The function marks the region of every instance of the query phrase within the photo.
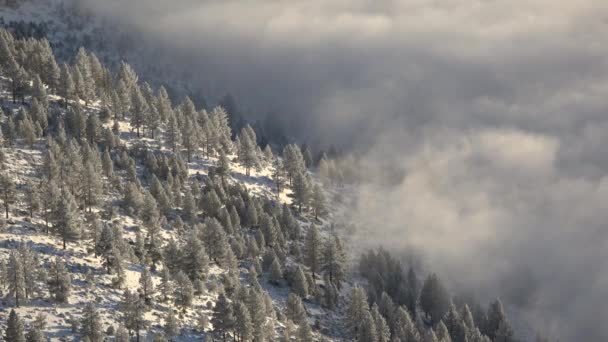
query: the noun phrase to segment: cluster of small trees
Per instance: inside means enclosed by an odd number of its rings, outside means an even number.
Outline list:
[[[381,249],[377,251],[371,250],[361,257],[360,272],[369,282],[368,292],[360,288],[354,288],[349,295],[347,307],[346,325],[353,336],[357,336],[359,341],[388,341],[397,339],[401,341],[448,341],[459,342],[514,341],[513,332],[500,301],[496,299],[485,312],[476,302],[450,297],[437,275],[431,273],[422,283],[412,268],[406,273],[398,260],[392,257],[387,251]],[[368,303],[372,303],[371,309]]]
[[[8,259],[4,262],[0,263],[0,289],[5,290],[8,296],[12,301],[16,307],[34,298],[43,298],[45,291],[45,287],[48,291],[49,297],[57,302],[62,303],[67,302],[70,294],[71,286],[71,276],[63,260],[58,257],[46,264],[42,262],[38,253],[33,250],[28,245],[21,243],[15,249],[11,250]]]

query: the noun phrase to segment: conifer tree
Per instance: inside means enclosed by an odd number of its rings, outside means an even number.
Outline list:
[[[199,238],[198,239],[195,229],[189,235],[184,245],[181,250],[182,258],[181,257],[182,262],[180,266],[192,281],[201,280],[205,278],[208,272],[209,258],[203,245]]]
[[[210,258],[215,262],[220,262],[224,260],[226,256],[229,246],[226,234],[221,225],[215,218],[212,218],[207,220],[205,224],[204,237],[206,248]]]
[[[346,257],[342,249],[340,241],[337,235],[333,235],[327,239],[323,250],[321,270],[329,277],[330,282],[334,283],[339,288],[345,276],[345,269]]]
[[[308,174],[304,172],[298,172],[293,177],[293,182],[292,186],[293,192],[292,196],[294,199],[294,203],[298,206],[298,210],[301,214],[303,206],[304,208],[309,204],[312,194],[311,181]]]
[[[298,266],[295,271],[294,276],[292,288],[294,292],[302,298],[306,298],[308,296],[309,292],[308,284],[306,280],[306,278],[303,271],[302,272],[302,268],[298,265]]]
[[[58,302],[63,303],[67,303],[71,289],[71,278],[69,273],[66,267],[64,262],[58,257],[57,256],[53,262],[52,261],[47,282],[49,287],[49,291],[52,297]]]
[[[315,219],[326,214],[326,207],[325,198],[322,190],[318,183],[313,186],[311,204],[313,211],[315,215]]]
[[[152,298],[155,292],[154,284],[151,277],[150,273],[147,267],[142,265],[142,270],[139,281],[140,288],[142,297],[146,305],[152,305]]]
[[[174,297],[176,305],[180,306],[184,309],[191,306],[194,295],[194,289],[192,283],[188,277],[184,272],[180,270],[175,276],[174,289]]]
[[[81,223],[79,218],[78,209],[74,197],[70,191],[66,191],[64,190],[59,198],[55,215],[54,229],[61,239],[63,244],[63,249],[65,249],[67,242],[74,242],[79,240],[81,235]]]
[[[448,309],[449,305],[449,296],[436,274],[431,274],[425,281],[420,294],[420,304],[433,326],[441,320]]]
[[[173,291],[173,287],[171,281],[171,276],[169,270],[166,266],[163,266],[161,273],[161,281],[159,285],[159,290],[162,296],[162,298],[163,302],[167,301],[169,296]]]
[[[310,267],[314,279],[317,272],[321,269],[322,255],[322,244],[319,232],[316,225],[312,224],[309,228],[307,234],[305,238],[304,247],[304,251],[305,255],[304,260],[306,265]]]
[[[494,341],[500,338],[501,342],[505,341],[509,341],[512,337],[512,330],[506,316],[502,303],[499,298],[493,301],[488,308],[487,319],[487,324],[485,328],[487,333],[488,337]]]
[[[275,258],[271,266],[271,268],[269,278],[269,282],[275,285],[279,286],[283,277],[283,274],[281,266],[278,260],[278,258]]]
[[[371,310],[371,316],[373,320],[375,327],[376,336],[378,342],[390,342],[391,335],[389,327],[385,319],[380,312],[377,304],[373,303]]]
[[[82,314],[82,318],[80,321],[80,335],[84,338],[91,342],[102,342],[104,339],[104,334],[102,328],[101,316],[95,307],[91,303],[87,303],[84,308]]]
[[[235,324],[234,328],[236,340],[242,342],[251,341],[253,334],[253,329],[250,312],[246,305],[241,301],[237,301],[234,305],[234,310]]]
[[[164,334],[170,339],[171,339],[179,334],[179,330],[180,330],[177,318],[173,309],[170,309],[167,313],[165,317]]]
[[[25,290],[26,286],[25,275],[26,271],[23,264],[18,252],[16,250],[12,250],[9,255],[9,257],[6,269],[6,274],[5,278],[8,286],[9,294],[14,298],[16,307],[20,307],[20,300],[23,300],[25,296]]]
[[[363,315],[362,320],[359,324],[358,331],[358,336],[357,341],[366,342],[377,342],[378,338],[375,323],[371,314],[368,310]]]
[[[300,324],[297,331],[297,337],[298,341],[305,342],[313,342],[314,340],[312,333],[312,331],[308,322],[304,321],[300,323]]]
[[[301,299],[295,292],[291,292],[288,296],[286,303],[285,310],[285,314],[286,318],[297,324],[304,321],[306,318],[306,312]]]
[[[366,314],[369,313],[369,307],[367,301],[367,297],[364,290],[360,286],[356,286],[352,288],[347,300],[345,318],[345,325],[346,329],[353,337],[357,338],[359,335],[359,328],[360,322],[362,322]]]
[[[140,128],[143,126],[145,118],[148,115],[149,107],[147,102],[138,86],[134,86],[132,94],[131,122],[131,126],[135,127],[138,139],[140,136]]]
[[[395,315],[394,329],[393,336],[402,340],[403,341],[412,341],[416,342],[420,341],[419,332],[411,318],[408,311],[402,307],[399,307],[396,312]]]
[[[232,305],[228,300],[226,296],[222,293],[219,297],[213,309],[213,315],[211,321],[216,332],[220,334],[223,341],[226,341],[227,334],[233,330],[235,326],[235,318],[233,309]]]
[[[11,309],[8,319],[4,337],[5,341],[18,342],[25,342],[24,329],[23,324],[19,316],[14,309]]]
[[[123,321],[126,328],[130,331],[134,331],[136,335],[136,341],[140,342],[140,331],[146,328],[147,323],[144,317],[145,311],[145,304],[142,298],[138,294],[127,289],[124,293],[119,308],[123,315]]]
[[[8,174],[7,175],[4,170],[0,175],[0,189],[3,203],[5,210],[5,218],[8,219],[9,217],[10,205],[15,202],[16,191],[16,187],[14,182]]]

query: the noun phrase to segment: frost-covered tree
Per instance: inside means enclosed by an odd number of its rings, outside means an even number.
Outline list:
[[[296,205],[298,206],[298,210],[301,214],[302,208],[307,206],[310,202],[312,195],[312,188],[310,176],[305,172],[298,172],[293,177],[293,182],[292,186],[293,192],[292,196]]]
[[[306,298],[307,297],[309,293],[309,289],[307,281],[303,271],[302,272],[302,268],[298,265],[294,273],[293,280],[292,289],[296,294],[302,298]]]
[[[155,292],[154,284],[152,280],[150,272],[146,266],[142,266],[142,271],[140,276],[139,283],[141,294],[146,305],[152,305],[152,298]]]
[[[317,272],[321,269],[323,246],[320,235],[316,226],[317,225],[312,224],[309,228],[306,235],[304,245],[304,259],[305,263],[310,269],[314,278]]]
[[[408,311],[402,307],[398,307],[394,315],[394,319],[393,328],[394,326],[393,337],[398,338],[402,341],[409,341],[416,342],[420,341],[420,336],[417,328],[412,320],[410,315]]]
[[[163,328],[165,335],[166,336],[171,339],[172,338],[178,335],[180,330],[178,321],[175,313],[173,309],[170,309],[167,313],[165,317],[165,323]]]
[[[119,309],[123,315],[123,320],[125,327],[136,334],[136,341],[140,342],[140,334],[141,330],[145,329],[147,325],[144,315],[146,309],[144,301],[138,294],[127,289],[124,293],[119,306]]]
[[[275,285],[279,285],[283,277],[283,272],[280,264],[278,258],[275,258],[271,266],[269,278],[269,282]]]
[[[311,206],[315,215],[315,219],[326,214],[326,203],[322,188],[318,184],[314,184],[312,191],[311,202]]]
[[[196,232],[194,229],[188,236],[184,245],[181,249],[181,267],[188,276],[193,281],[205,279],[208,271],[209,259],[204,246],[198,237]]]
[[[180,270],[175,276],[174,287],[174,296],[175,304],[184,308],[191,306],[194,295],[194,290],[193,285],[189,278],[184,272]]]
[[[359,327],[364,318],[369,312],[369,308],[366,295],[364,289],[358,286],[354,286],[348,296],[346,305],[344,322],[346,329],[350,335],[356,338],[359,338]]]
[[[345,271],[346,263],[346,256],[343,250],[338,235],[331,235],[325,242],[322,254],[322,258],[321,269],[328,277],[331,283],[334,283],[339,288],[346,275]]]
[[[140,129],[144,124],[145,119],[149,110],[149,106],[139,87],[135,86],[132,93],[132,97],[131,120],[131,126],[135,127],[136,131],[137,137],[140,137]]]
[[[241,130],[239,137],[240,144],[239,159],[245,168],[247,177],[250,175],[250,169],[257,166],[259,162],[259,158],[257,152],[257,138],[255,133],[251,126],[247,125]]]
[[[9,293],[13,298],[15,302],[15,306],[19,308],[20,300],[24,299],[25,296],[26,282],[25,274],[27,270],[25,270],[22,260],[17,250],[12,250],[9,255],[8,262],[6,268],[5,280],[8,287]]]
[[[16,188],[14,180],[4,171],[0,174],[0,194],[2,197],[3,204],[5,211],[5,218],[7,219],[9,218],[10,206],[15,201],[16,193]]]
[[[211,321],[216,332],[219,333],[223,341],[226,341],[227,334],[233,330],[235,326],[235,318],[232,303],[229,302],[226,296],[222,293],[219,297],[213,309],[213,315]]]
[[[506,316],[502,303],[499,298],[493,301],[488,308],[487,315],[487,323],[485,329],[486,333],[491,340],[495,341],[506,342],[511,340],[513,333],[509,323]]]
[[[71,290],[71,277],[66,267],[64,262],[57,256],[53,262],[52,260],[47,281],[50,294],[57,302],[63,303],[67,303]]]
[[[380,312],[377,304],[373,303],[371,310],[371,316],[373,320],[375,327],[376,337],[378,342],[390,342],[391,334],[390,329],[385,319]]]
[[[210,258],[215,262],[222,262],[225,258],[227,254],[227,251],[230,247],[228,243],[227,237],[225,232],[218,220],[214,218],[210,218],[205,222],[204,237],[205,246]]]
[[[426,279],[422,288],[420,296],[420,304],[432,325],[436,324],[441,320],[448,309],[449,305],[449,296],[446,290],[436,274],[431,274]]]
[[[287,319],[289,319],[295,323],[300,323],[306,319],[306,312],[301,299],[297,294],[291,292],[288,296],[286,303],[285,310],[284,314]]]
[[[18,342],[25,342],[24,328],[23,323],[14,309],[11,309],[7,322],[7,324],[4,336],[5,341]]]
[[[67,242],[74,242],[79,240],[81,236],[81,223],[76,202],[70,191],[63,191],[60,198],[58,200],[57,208],[55,214],[54,230],[61,239],[62,241],[63,247],[65,250]]]
[[[234,333],[237,341],[244,342],[252,340],[253,334],[253,329],[251,317],[249,310],[245,304],[241,301],[236,301],[234,305],[234,316],[235,320]]]
[[[298,174],[304,174],[306,170],[305,163],[300,149],[297,145],[291,144],[285,147],[283,151],[283,162],[289,181],[290,186],[294,177]]]
[[[80,334],[83,338],[91,342],[100,342],[104,341],[104,333],[102,327],[102,323],[101,316],[98,311],[93,304],[87,303],[84,308],[82,314],[82,318],[80,321]]]

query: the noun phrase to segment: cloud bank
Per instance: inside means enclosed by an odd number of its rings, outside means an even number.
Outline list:
[[[431,268],[446,276],[453,287],[474,289],[489,296],[503,296],[512,304],[525,308],[527,317],[563,340],[608,340],[608,329],[599,323],[608,319],[608,313],[603,308],[608,296],[608,235],[606,227],[608,208],[608,159],[605,148],[608,144],[608,45],[608,4],[590,0],[559,2],[544,0],[448,0],[444,1],[400,0],[387,1],[341,0],[327,1],[223,0],[79,0],[98,15],[141,32],[145,40],[163,51],[187,73],[195,73],[202,90],[212,96],[231,91],[244,106],[260,113],[269,112],[290,125],[292,135],[313,143],[333,143],[361,154],[363,167],[381,178],[389,169],[399,171],[390,186],[371,180],[359,187],[353,215],[367,229],[384,232],[388,239],[361,242],[390,244],[394,247],[418,249]]]

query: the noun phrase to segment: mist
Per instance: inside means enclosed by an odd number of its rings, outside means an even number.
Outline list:
[[[415,250],[428,267],[442,276],[453,290],[473,290],[485,297],[502,297],[506,302],[523,310],[526,320],[561,340],[608,340],[608,329],[600,323],[608,319],[603,305],[608,295],[608,233],[605,226],[608,218],[608,159],[604,148],[608,145],[608,61],[608,4],[588,0],[561,2],[544,0],[484,1],[341,1],[246,1],[80,0],[96,14],[118,24],[136,28],[149,44],[154,44],[186,71],[194,74],[201,88],[212,98],[231,91],[242,106],[261,117],[268,113],[287,125],[290,134],[298,140],[321,145],[335,144],[360,156],[360,166],[371,176],[358,188],[350,217],[362,227],[354,239],[364,247],[382,244],[390,248]],[[387,186],[385,179],[389,172],[392,182]]]

